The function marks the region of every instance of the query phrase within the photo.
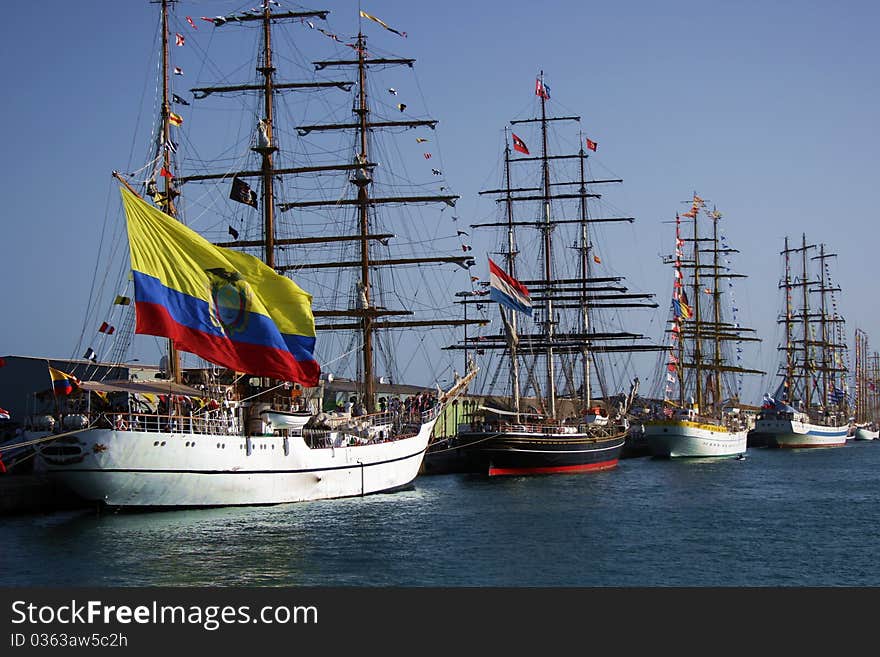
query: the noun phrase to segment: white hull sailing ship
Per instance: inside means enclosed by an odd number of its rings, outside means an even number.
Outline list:
[[[315,446],[314,437],[297,433],[287,436],[274,434],[249,436],[224,429],[216,433],[143,429],[139,430],[89,429],[43,447],[42,459],[46,469],[87,500],[99,501],[113,507],[186,507],[272,504],[364,495],[398,489],[410,484],[416,477],[436,419],[436,412],[411,425],[412,436],[384,442],[371,442],[347,431],[325,431],[324,447]]]
[[[427,319],[395,322],[386,317],[413,313],[387,309],[378,270],[399,265],[451,266],[459,272],[470,264],[467,256],[377,259],[374,245],[395,236],[379,231],[375,209],[383,204],[440,203],[451,207],[457,197],[446,195],[374,198],[371,191],[376,166],[369,148],[376,133],[388,128],[434,126],[435,121],[383,121],[367,107],[367,80],[371,67],[412,66],[412,60],[370,56],[362,29],[346,46],[356,55],[315,64],[316,70],[330,67],[353,68],[359,83],[327,81],[288,83],[276,82],[271,36],[273,25],[281,21],[308,29],[325,20],[328,12],[276,10],[265,0],[257,10],[213,19],[215,29],[237,28],[258,35],[260,59],[255,83],[192,90],[197,100],[212,95],[258,93],[261,119],[245,150],[257,166],[232,173],[185,175],[178,171],[171,126],[180,126],[183,119],[172,111],[171,101],[182,102],[169,83],[169,0],[162,0],[161,122],[143,193],[156,204],[151,205],[121,177],[134,283],[135,332],[169,338],[168,380],[150,382],[149,391],[137,381],[81,381],[61,372],[56,383],[66,385],[60,406],[62,433],[50,435],[38,451],[39,467],[86,499],[117,507],[186,507],[272,504],[364,495],[408,487],[416,477],[434,427],[445,406],[464,390],[476,371],[454,376],[445,393],[438,384],[405,398],[378,398],[385,381],[376,375],[374,348],[381,330],[461,324]],[[345,135],[352,156],[345,163],[299,167],[278,166],[277,98],[296,89],[348,91],[356,85],[355,100],[344,99],[355,120],[330,126],[300,127],[299,135],[324,129]],[[178,210],[186,207],[179,186],[219,182],[228,188],[231,179],[234,208],[251,213],[261,207],[259,228],[242,239],[230,223],[231,242],[210,242],[177,221]],[[315,317],[345,318],[343,322],[316,327],[320,339],[334,331],[349,331],[358,363],[350,409],[324,408],[323,392],[333,377],[322,377],[312,354],[316,341]],[[285,176],[330,175],[343,174],[351,198],[327,197],[278,204],[274,185]],[[335,221],[343,235],[327,235],[328,221],[321,222],[315,236],[282,237],[274,213],[297,208],[304,214],[319,206],[350,217],[350,223]],[[282,273],[294,270],[303,281],[309,272],[334,270],[334,283],[314,286],[327,292],[319,310],[312,310],[313,299]],[[349,262],[337,252],[315,261],[323,246],[354,245],[356,260]],[[207,361],[208,367],[180,368],[180,351],[193,353]],[[256,180],[262,193],[250,189],[247,180]],[[337,34],[318,28],[325,35],[341,42]],[[354,273],[346,284],[338,272]],[[155,184],[158,174],[164,179],[164,190]]]
[[[855,333],[855,409],[853,439],[860,441],[866,441],[877,440],[880,435],[880,431],[877,430],[878,398],[877,384],[880,379],[878,368],[880,364],[880,354],[875,353],[872,357],[868,357],[868,336],[863,330],[856,328]]]
[[[785,294],[783,313],[779,321],[785,328],[784,358],[780,365],[781,382],[773,396],[766,395],[763,407],[756,420],[754,432],[770,447],[790,448],[839,447],[845,446],[850,429],[845,382],[846,367],[842,357],[845,347],[842,336],[843,319],[837,312],[832,293],[840,290],[831,284],[827,261],[835,255],[826,252],[824,244],[819,246],[819,254],[811,258],[818,263],[818,272],[811,273],[808,266],[809,252],[818,247],[808,244],[803,234],[801,247],[790,248],[786,237],[783,253],[784,273],[781,287]],[[800,276],[792,276],[792,257],[795,253],[800,257]],[[811,304],[810,293],[819,294],[818,306]],[[795,294],[801,306],[795,307]]]
[[[737,376],[761,371],[745,369],[733,360],[730,344],[757,339],[742,335],[747,331],[731,316],[733,304],[727,302],[729,295],[721,282],[742,275],[731,272],[727,255],[736,251],[723,245],[719,236],[719,211],[705,212],[705,202],[695,194],[691,209],[683,215],[693,223],[692,235],[682,236],[681,217],[676,215],[676,254],[669,260],[674,266],[672,310],[669,332],[673,345],[663,371],[664,390],[672,390],[672,384],[678,384],[678,400],[665,396],[663,408],[657,416],[644,422],[644,433],[652,455],[656,457],[734,457],[747,451],[748,428],[736,405],[738,394]],[[704,236],[699,231],[700,215],[707,214],[712,226],[711,234]],[[711,303],[707,304],[701,299],[704,294],[711,294]],[[692,303],[688,300],[687,289],[691,289]],[[705,253],[711,255],[707,262],[703,260]],[[690,270],[689,276],[682,270]]]
[[[645,430],[650,449],[653,456],[673,458],[680,457],[724,457],[737,456],[746,452],[747,446],[747,429],[740,430],[715,424],[708,424],[682,419],[646,423]]]

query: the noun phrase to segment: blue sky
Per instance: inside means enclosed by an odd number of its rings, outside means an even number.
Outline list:
[[[423,103],[439,122],[435,156],[452,191],[462,197],[455,211],[464,218],[481,216],[477,192],[497,183],[497,161],[507,120],[530,113],[537,71],[544,70],[556,110],[581,114],[583,130],[599,143],[594,165],[625,180],[614,191],[614,205],[637,219],[606,247],[603,259],[625,274],[634,288],[656,293],[664,310],[671,276],[659,256],[670,251],[671,220],[694,191],[724,212],[728,241],[740,250],[735,267],[750,277],[736,287],[743,324],[756,328],[763,342],[749,366],[775,371],[782,245],[785,235],[825,244],[839,256],[831,272],[843,290],[839,303],[850,344],[855,327],[868,332],[871,352],[880,346],[880,310],[875,302],[877,229],[874,194],[879,172],[877,127],[880,5],[874,2],[762,1],[721,2],[622,0],[614,2],[401,2],[373,0],[361,8],[408,33],[407,39],[367,28],[385,49],[416,60]],[[158,9],[146,0],[93,0],[83,3],[53,0],[16,4],[1,26],[6,100],[0,109],[5,157],[0,164],[5,192],[3,241],[4,313],[0,328],[0,354],[73,357],[93,281],[108,208],[119,206],[110,171],[131,169],[142,155],[145,134],[133,135],[135,126],[147,124],[144,96]],[[309,7],[330,10],[332,25],[356,29],[357,3],[333,1]],[[251,5],[207,0],[182,4],[177,14],[216,15]],[[658,339],[665,312],[643,327]],[[769,382],[757,382],[754,402]],[[211,26],[199,20],[200,39]],[[474,241],[475,252],[490,246]]]

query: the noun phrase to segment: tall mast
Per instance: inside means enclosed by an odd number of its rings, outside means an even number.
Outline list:
[[[701,281],[700,276],[699,238],[698,223],[699,209],[695,208],[693,213],[694,267],[693,283],[694,325],[694,356],[695,378],[695,399],[698,411],[703,414],[702,365],[702,338],[700,292]]]
[[[822,390],[821,395],[823,408],[827,411],[829,399],[829,391],[837,388],[837,372],[844,372],[843,367],[837,367],[836,361],[837,349],[842,344],[837,341],[838,330],[834,331],[835,335],[831,336],[831,327],[837,328],[841,320],[836,315],[830,318],[827,299],[828,294],[840,289],[832,286],[826,262],[828,258],[837,257],[832,253],[826,253],[824,244],[820,244],[820,254],[812,259],[819,261],[819,274],[816,282],[819,286],[814,290],[820,292],[819,323],[820,329],[821,369]]]
[[[791,291],[792,287],[791,283],[790,254],[788,243],[788,238],[786,235],[784,245],[784,278],[783,287],[785,291],[785,316],[784,321],[785,325],[786,355],[786,365],[784,383],[785,400],[791,403],[794,389],[794,353],[793,330],[793,312]]]
[[[812,378],[811,371],[813,367],[812,363],[810,343],[809,300],[808,289],[807,248],[805,233],[802,233],[802,274],[801,283],[803,287],[803,305],[802,309],[803,339],[804,379],[803,383],[804,387],[804,395],[805,411],[809,412],[811,406],[812,392]]]
[[[262,156],[261,171],[263,196],[264,244],[264,262],[271,268],[275,268],[275,240],[274,217],[275,206],[274,195],[274,177],[273,154],[277,149],[274,144],[273,134],[274,118],[274,68],[272,62],[271,31],[271,17],[270,4],[264,1],[262,18],[263,40],[263,65],[256,70],[263,75],[264,122],[260,127],[261,133],[257,146],[253,149]]]
[[[822,368],[822,406],[826,411],[828,407],[829,364],[828,362],[829,348],[829,343],[826,302],[827,286],[827,278],[825,274],[825,245],[821,243],[819,249],[820,253],[819,257],[820,265],[819,273],[820,295],[820,324],[821,346]]]
[[[871,356],[871,378],[869,379],[868,388],[871,392],[870,397],[871,401],[868,410],[871,422],[876,422],[878,413],[878,401],[880,401],[880,392],[876,389],[880,383],[880,354],[875,351]]]
[[[867,337],[861,329],[855,328],[855,389],[856,401],[855,414],[857,422],[861,422],[865,421],[866,400],[867,392],[866,378],[864,358],[867,347]]]
[[[588,211],[586,199],[586,188],[585,167],[586,155],[582,144],[579,151],[580,159],[579,165],[581,198],[579,204],[581,222],[581,271],[583,280],[581,290],[582,295],[581,330],[585,335],[590,331],[589,308],[587,294],[587,282],[589,275],[589,251],[590,247],[588,225]],[[583,393],[586,413],[591,407],[591,381],[590,362],[592,355],[589,349],[589,342],[585,340],[582,352],[583,378]],[[583,143],[583,135],[580,142]]]
[[[679,329],[677,345],[678,356],[677,370],[679,393],[679,408],[683,409],[685,405],[684,366],[685,344],[684,317],[676,317],[677,323]],[[680,239],[681,220],[680,215],[676,212],[676,249],[675,254],[676,268],[679,273],[681,272],[681,256],[679,256],[679,250],[683,254],[683,250],[679,245],[679,241],[683,245],[684,241]],[[681,289],[684,290],[684,280],[681,278],[676,281],[681,285]]]
[[[548,406],[547,410],[550,417],[555,417],[556,411],[555,370],[553,340],[554,331],[552,245],[552,228],[550,206],[551,191],[550,186],[550,175],[548,154],[546,105],[546,94],[540,94],[541,106],[542,162],[543,182],[542,186],[543,200],[543,220],[544,278],[547,283],[547,292],[544,322],[544,330],[546,342],[546,379],[547,383],[546,396]],[[541,72],[541,83],[543,87],[543,72]]]
[[[507,249],[505,265],[511,276],[516,278],[516,259],[517,253],[516,249],[511,181],[510,161],[511,155],[509,143],[505,139],[505,183],[506,191],[505,204],[507,223]],[[517,313],[512,311],[508,321],[510,329],[510,365],[511,387],[513,399],[513,408],[516,414],[516,421],[518,422],[521,409],[521,402],[519,377]],[[499,306],[500,311],[504,313],[503,309]]]
[[[785,248],[782,253],[785,259],[784,283],[780,286],[786,290],[786,318],[777,321],[786,322],[786,375],[788,400],[793,403],[797,390],[797,382],[800,381],[802,386],[801,394],[805,412],[809,412],[812,398],[812,370],[815,369],[812,360],[812,346],[814,342],[810,338],[810,317],[809,289],[814,283],[809,280],[807,267],[808,251],[816,246],[807,244],[805,234],[803,234],[801,247],[789,247],[788,237],[785,241]],[[792,280],[790,262],[791,253],[799,253],[801,257],[801,274]],[[792,297],[792,290],[797,287],[801,289],[801,306],[796,320]],[[795,334],[794,326],[800,324],[804,333],[798,338]],[[800,360],[795,359],[795,353],[800,353]],[[795,344],[800,340],[800,345]]]
[[[369,220],[369,201],[368,182],[360,185],[356,180],[360,236],[361,265],[360,270],[361,280],[359,285],[365,310],[370,308],[371,295],[370,278]],[[358,68],[358,104],[355,110],[358,121],[359,160],[368,162],[368,121],[369,111],[367,103],[365,52],[366,48],[366,37],[360,31],[357,38]],[[373,351],[373,318],[369,313],[365,313],[362,319],[362,330],[363,396],[368,414],[375,411],[375,389]]]
[[[721,304],[720,300],[721,294],[719,282],[720,276],[720,265],[719,260],[720,254],[718,238],[718,213],[713,209],[712,217],[713,221],[713,288],[712,292],[713,298],[714,329],[713,333],[714,347],[714,367],[713,404],[720,413],[721,398],[721,373],[722,359],[721,348],[722,342],[720,334],[721,318]]]
[[[171,171],[170,126],[169,72],[169,41],[168,8],[170,0],[162,0],[162,95],[162,150],[163,166],[166,171]],[[170,379],[178,383],[181,381],[180,356],[173,341],[169,339],[167,347],[168,355],[168,374]],[[165,212],[176,219],[176,209],[173,203],[172,193],[174,192],[170,177],[163,176],[164,199],[166,199]]]

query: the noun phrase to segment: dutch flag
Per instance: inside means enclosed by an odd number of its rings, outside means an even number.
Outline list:
[[[532,308],[528,289],[521,283],[506,273],[495,263],[489,258],[490,282],[490,299],[513,310],[524,313],[528,316],[532,316]]]

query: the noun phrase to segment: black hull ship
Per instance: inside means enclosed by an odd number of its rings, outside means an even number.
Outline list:
[[[484,375],[479,396],[466,410],[455,439],[434,444],[425,461],[428,472],[432,461],[455,452],[454,469],[496,476],[574,473],[612,469],[618,464],[629,428],[628,413],[638,388],[638,379],[631,380],[629,394],[609,395],[607,389],[620,383],[605,357],[610,354],[661,349],[644,343],[642,335],[597,327],[615,322],[619,309],[656,306],[650,294],[629,293],[619,276],[607,276],[597,266],[601,263],[590,225],[601,222],[633,222],[633,217],[594,217],[586,201],[602,197],[591,191],[595,184],[623,182],[588,178],[588,151],[595,151],[598,144],[580,133],[578,150],[568,154],[551,154],[548,143],[557,143],[554,131],[558,122],[580,121],[579,117],[557,117],[548,115],[549,90],[540,75],[535,82],[539,116],[510,122],[540,146],[533,156],[524,140],[511,130],[505,132],[502,187],[481,192],[494,198],[501,215],[498,222],[471,224],[471,228],[496,228],[503,267],[489,258],[489,280],[471,293],[460,293],[466,315],[469,305],[481,310],[488,300],[496,304],[504,328],[494,335],[467,336],[453,348],[493,355],[490,365],[480,367]]]
[[[462,453],[460,457],[464,471],[486,473],[491,476],[506,475],[560,474],[613,469],[618,463],[625,440],[625,432],[621,432],[615,427],[611,427],[605,435],[596,435],[571,426],[550,427],[543,425],[498,425],[496,430],[461,432],[459,440],[468,442],[460,449]]]

